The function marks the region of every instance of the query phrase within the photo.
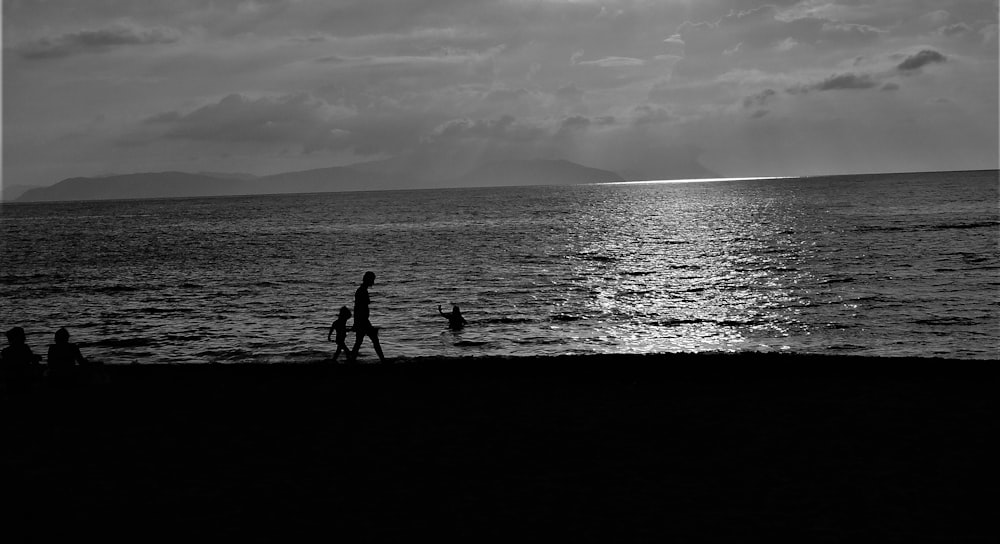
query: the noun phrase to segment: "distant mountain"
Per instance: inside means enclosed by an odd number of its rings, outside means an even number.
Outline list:
[[[49,187],[29,189],[18,198],[18,202],[162,198],[351,191],[440,187],[564,184],[623,181],[622,177],[613,172],[591,168],[563,160],[513,160],[486,163],[461,176],[446,178],[437,177],[439,171],[405,168],[406,164],[392,160],[284,173],[258,177],[245,174],[192,173],[176,172],[140,173],[88,178],[69,178]]]
[[[0,201],[5,201],[10,202],[16,200],[23,194],[29,190],[36,188],[35,186],[23,185],[13,185],[11,186],[0,186]]]
[[[283,173],[262,177],[255,180],[250,184],[256,189],[252,194],[297,193],[378,190],[397,188],[401,188],[399,180],[395,177],[375,172],[367,172],[356,169],[351,166],[344,166]]]
[[[204,196],[219,196],[240,193],[245,185],[244,181],[222,179],[203,175],[178,172],[161,172],[159,173],[140,173],[91,178],[81,177],[65,179],[49,187],[37,188],[27,191],[16,200],[20,202],[37,201],[56,201],[159,198]]]
[[[538,185],[558,185],[605,182],[619,182],[625,180],[619,175],[610,171],[586,167],[566,160],[550,160],[536,159],[534,160],[512,160],[487,163],[456,179],[452,185],[459,186],[479,186]]]

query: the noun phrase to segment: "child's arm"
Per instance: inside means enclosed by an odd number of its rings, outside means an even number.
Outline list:
[[[328,334],[328,338],[327,339],[328,341],[332,341],[332,337],[334,332],[335,332],[336,322],[335,322],[331,324]]]

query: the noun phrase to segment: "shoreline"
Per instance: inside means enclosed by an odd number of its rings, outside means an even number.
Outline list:
[[[3,397],[4,464],[9,493],[19,498],[9,517],[38,536],[167,534],[278,539],[352,535],[359,540],[398,540],[420,536],[478,539],[494,535],[511,538],[553,533],[571,541],[608,540],[744,541],[782,535],[817,541],[858,539],[988,541],[994,533],[988,501],[979,500],[994,462],[987,443],[997,432],[994,361],[759,354],[665,354],[409,360],[392,364],[243,364],[107,365],[111,383],[68,390],[41,388],[27,395]]]

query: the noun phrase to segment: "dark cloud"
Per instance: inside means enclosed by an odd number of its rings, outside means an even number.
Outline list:
[[[908,57],[897,65],[897,69],[902,72],[911,72],[919,70],[929,64],[946,62],[947,57],[935,50],[926,49]]]
[[[744,98],[743,103],[744,108],[762,107],[774,97],[776,96],[777,92],[773,89],[767,88],[753,95]]]
[[[163,27],[145,28],[120,24],[100,29],[78,31],[57,36],[41,38],[17,47],[22,57],[29,60],[39,60],[63,57],[86,52],[102,52],[116,47],[142,45],[175,43],[180,39],[179,33],[172,29]]]
[[[869,74],[859,73],[844,73],[832,75],[818,82],[806,85],[798,85],[788,88],[786,91],[792,94],[803,94],[814,91],[855,90],[859,90],[870,89],[878,86],[878,82],[874,77]]]
[[[878,85],[871,75],[865,74],[844,73],[831,76],[815,85],[814,89],[819,91],[838,90],[845,90],[868,89]]]

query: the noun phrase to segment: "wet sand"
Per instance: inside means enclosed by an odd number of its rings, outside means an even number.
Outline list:
[[[993,490],[992,440],[997,434],[995,361],[970,361],[741,354],[739,355],[576,356],[515,359],[417,359],[386,365],[135,365],[107,367],[111,383],[60,391],[41,387],[30,393],[2,397],[3,489],[15,504],[4,509],[3,531],[46,537],[212,538],[402,540],[428,536],[476,540],[549,536],[564,541],[748,541],[783,536],[809,541],[994,541],[993,503],[979,497]]]

